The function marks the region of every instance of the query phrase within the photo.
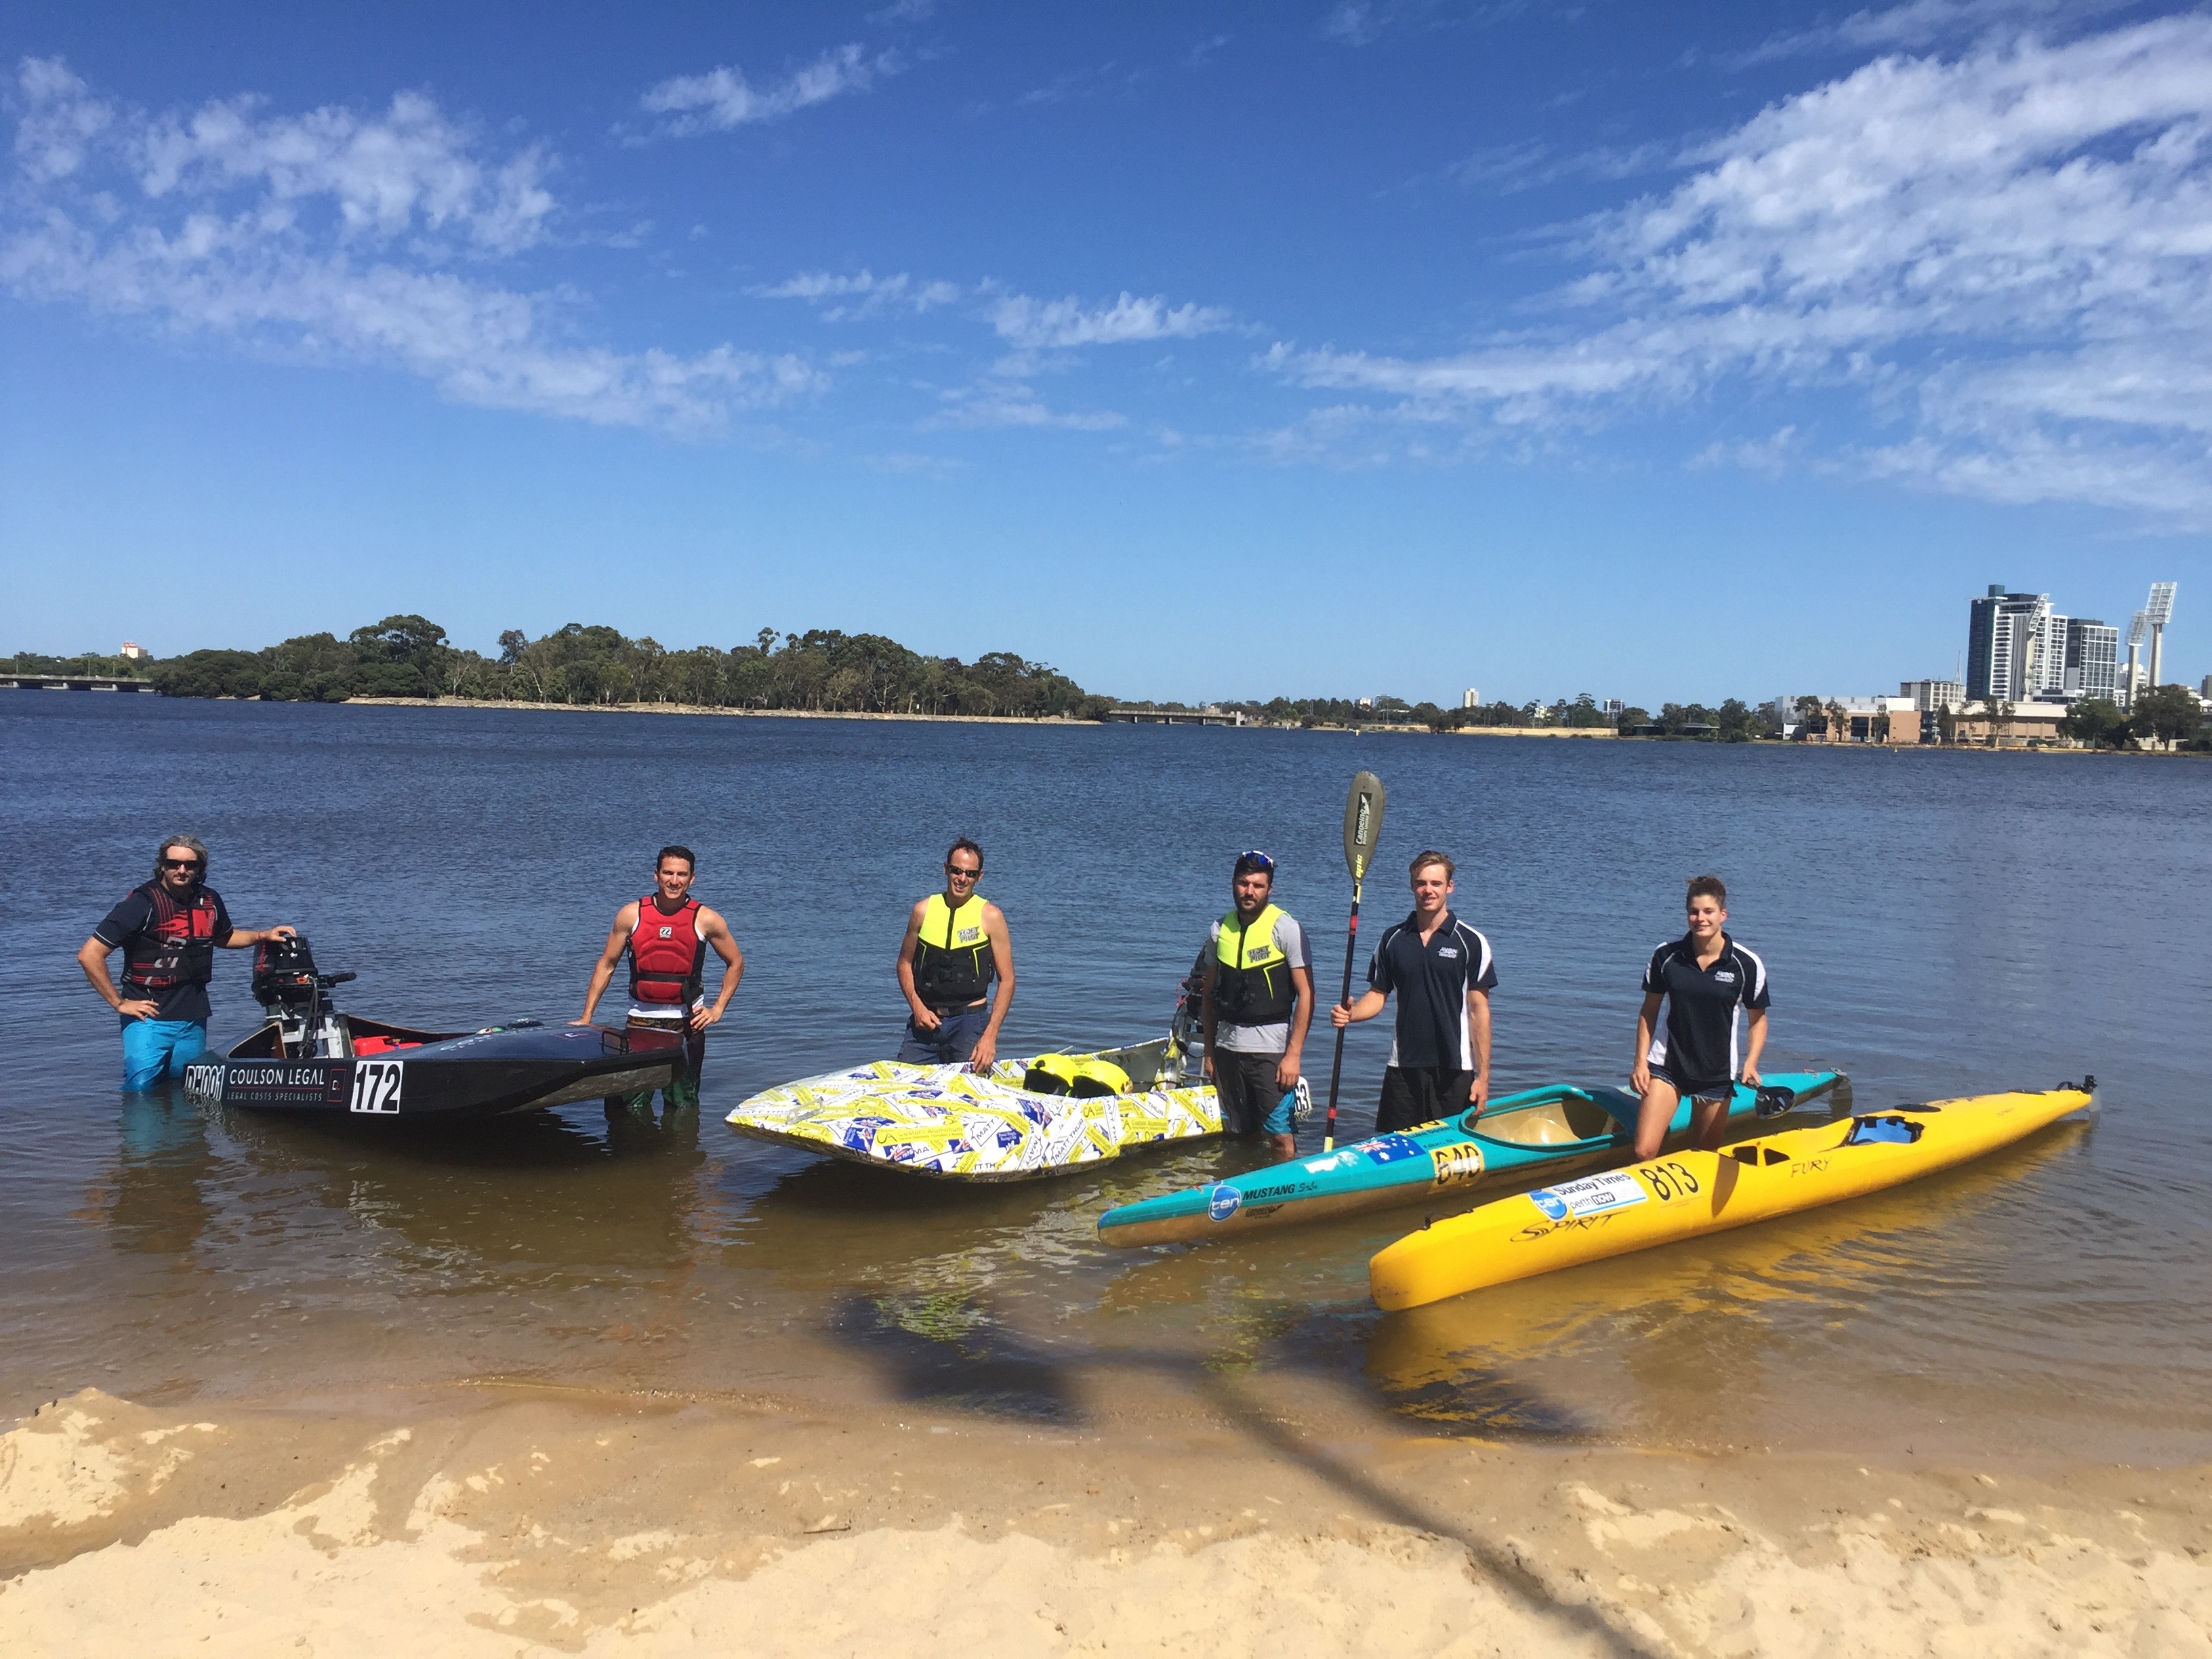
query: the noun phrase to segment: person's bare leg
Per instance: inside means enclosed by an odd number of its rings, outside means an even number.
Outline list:
[[[1692,1145],[1705,1152],[1717,1152],[1721,1146],[1728,1119],[1729,1101],[1725,1099],[1699,1099],[1692,1106]]]
[[[1640,1162],[1658,1155],[1680,1100],[1673,1085],[1654,1076],[1642,1099],[1635,1143],[1635,1159]]]
[[[1296,1158],[1297,1154],[1297,1140],[1294,1134],[1279,1134],[1268,1136],[1271,1149],[1279,1162]]]

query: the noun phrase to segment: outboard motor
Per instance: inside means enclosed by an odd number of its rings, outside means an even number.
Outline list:
[[[252,994],[277,1025],[284,1054],[295,1057],[342,1058],[348,1044],[337,1012],[324,994],[328,988],[356,977],[349,972],[327,976],[318,972],[306,937],[297,936],[269,939],[256,948],[251,983]]]

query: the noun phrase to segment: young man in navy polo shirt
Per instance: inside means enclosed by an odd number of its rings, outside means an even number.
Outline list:
[[[1680,1099],[1691,1097],[1692,1144],[1707,1152],[1718,1150],[1735,1080],[1758,1087],[1757,1063],[1765,1042],[1769,993],[1764,961],[1725,933],[1726,892],[1719,877],[1705,874],[1688,882],[1686,934],[1656,949],[1645,969],[1632,1086],[1642,1099],[1634,1154],[1638,1161],[1657,1156]],[[1737,1009],[1748,1011],[1748,1041],[1739,1068]],[[1663,1029],[1656,1024],[1663,1000],[1666,1010]]]
[[[1399,998],[1393,1048],[1384,1077],[1376,1127],[1378,1133],[1401,1131],[1473,1109],[1479,1115],[1486,1102],[1492,1033],[1488,994],[1498,983],[1492,954],[1486,936],[1458,920],[1448,908],[1456,868],[1446,855],[1432,850],[1420,853],[1409,866],[1414,910],[1384,933],[1370,963],[1370,989],[1355,1001],[1332,1009],[1332,1024],[1339,1029],[1380,1014],[1394,990]]]

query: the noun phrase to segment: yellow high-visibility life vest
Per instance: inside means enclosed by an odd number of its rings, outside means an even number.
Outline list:
[[[982,998],[996,978],[996,966],[984,920],[985,900],[973,895],[954,912],[940,893],[933,893],[927,901],[912,964],[917,996],[939,1014],[965,1007]]]
[[[1275,925],[1285,914],[1271,902],[1245,925],[1233,908],[1222,918],[1218,928],[1214,1000],[1217,1021],[1250,1026],[1281,1024],[1291,1019],[1296,1000],[1288,959],[1274,939]]]

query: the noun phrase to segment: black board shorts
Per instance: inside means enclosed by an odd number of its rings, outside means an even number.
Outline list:
[[[1675,1090],[1678,1098],[1704,1099],[1732,1099],[1734,1088],[1733,1080],[1724,1078],[1717,1079],[1686,1080],[1680,1077],[1675,1069],[1664,1062],[1650,1064],[1648,1068],[1651,1076],[1667,1083]]]
[[[1267,1117],[1273,1111],[1285,1091],[1275,1085],[1275,1073],[1282,1055],[1217,1049],[1213,1053],[1214,1079],[1224,1132],[1240,1136],[1263,1133]]]
[[[1395,1133],[1458,1115],[1468,1109],[1476,1072],[1439,1066],[1389,1066],[1384,1073],[1376,1127],[1376,1133]]]

